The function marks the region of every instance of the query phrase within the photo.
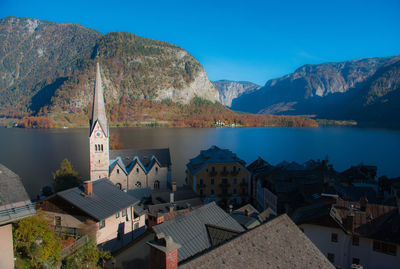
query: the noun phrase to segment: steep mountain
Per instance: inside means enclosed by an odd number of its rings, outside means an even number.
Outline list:
[[[293,73],[280,78],[268,81],[264,87],[255,92],[243,95],[233,101],[231,109],[256,113],[269,113],[281,115],[312,115],[318,118],[341,120],[355,120],[361,124],[367,126],[400,127],[400,118],[399,109],[400,105],[399,90],[400,78],[399,74],[400,56],[390,57],[361,59],[344,62],[302,66]]]
[[[217,90],[208,79],[203,67],[186,51],[170,43],[143,38],[129,33],[114,32],[103,35],[95,30],[71,23],[61,24],[28,18],[7,17],[0,20],[0,114],[4,116],[19,116],[36,114],[44,110],[51,113],[58,112],[86,113],[92,94],[95,62],[100,60],[105,87],[105,97],[108,104],[113,105],[120,103],[122,97],[126,101],[147,100],[151,102],[167,99],[185,104],[189,103],[192,98],[199,97],[212,101],[218,101],[219,97]]]
[[[240,81],[218,80],[220,81],[215,81],[213,82],[214,86],[218,89],[220,98],[219,99],[222,104],[230,108],[232,104],[232,100],[244,94],[253,92],[261,88],[261,86],[255,84],[250,82],[244,81]]]
[[[86,127],[90,113],[94,82],[96,61],[100,62],[107,112],[111,126],[173,126],[182,127],[187,126],[198,127],[225,126],[282,126],[303,127],[318,126],[314,120],[298,117],[241,114],[234,112],[220,104],[218,91],[209,80],[203,68],[196,59],[183,49],[169,43],[141,37],[130,33],[112,32],[104,35],[95,30],[71,23],[61,24],[29,18],[6,17],[0,20],[0,125],[47,128],[66,126],[74,127],[79,126]]]

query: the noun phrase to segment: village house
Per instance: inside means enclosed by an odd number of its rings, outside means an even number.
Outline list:
[[[106,250],[115,251],[126,245],[140,235],[146,230],[145,221],[145,213],[140,206],[138,206],[139,201],[121,190],[108,179],[104,178],[93,181],[86,181],[83,186],[73,188],[59,192],[38,202],[35,208],[43,210],[47,218],[53,225],[54,230],[78,237],[87,234],[94,237],[97,245]]]
[[[245,162],[238,157],[228,149],[221,149],[216,146],[213,146],[207,150],[202,150],[198,156],[190,160],[186,167],[187,182],[197,194],[204,198],[204,202],[215,201],[225,206],[229,204],[236,204],[240,205],[248,200],[250,174],[245,166]]]
[[[209,248],[220,244],[228,239],[233,237],[245,231],[245,229],[226,212],[216,205],[214,201],[190,212],[153,227],[155,234],[155,239],[158,239],[170,237],[174,243],[180,245],[177,257],[178,262],[182,262],[196,255]],[[161,260],[156,258],[159,255],[164,255],[157,250],[158,243],[150,241],[150,256],[151,268],[161,268],[157,264]]]
[[[94,93],[92,113],[90,121],[89,139],[90,159],[90,180],[96,180],[102,178],[108,178],[121,189],[125,190],[148,187],[154,189],[167,188],[171,183],[171,165],[169,149],[130,150],[132,149],[118,150],[110,150],[109,146],[110,134],[108,122],[105,107],[101,74],[99,63],[97,63],[96,78]]]
[[[19,176],[0,163],[0,239],[0,268],[9,269],[15,268],[14,261],[14,253],[12,229],[12,223],[19,220],[36,214],[36,210],[29,197],[23,185]]]
[[[150,268],[166,268],[170,269],[181,268],[288,268],[334,268],[327,259],[296,226],[287,215],[282,215],[247,232],[239,232],[237,224],[219,217],[218,225],[207,224],[207,221],[215,220],[219,216],[212,213],[217,205],[213,204],[203,212],[201,208],[181,217],[181,221],[172,221],[156,226],[157,231],[154,240],[150,241]],[[194,216],[198,211],[202,215],[198,217]],[[205,216],[206,211],[209,218]],[[204,216],[206,220],[202,221]]]
[[[400,261],[400,219],[399,208],[395,207],[368,203],[367,199],[362,199],[358,202],[354,202],[344,201],[336,198],[332,203],[321,202],[298,209],[292,216],[293,221],[302,229],[307,236],[332,263],[338,268],[350,268],[355,265],[359,265],[365,268],[398,268]]]
[[[147,213],[148,227],[151,230],[153,226],[157,225],[181,215],[185,214],[203,205],[202,201],[194,191],[188,186],[183,186],[178,189],[173,182],[173,186],[171,190],[154,190],[151,194],[151,204],[145,204],[144,207]]]
[[[269,208],[276,214],[287,213],[290,215],[296,208],[314,203],[320,198],[322,193],[329,193],[336,194],[335,185],[337,173],[323,161],[315,161],[311,160],[301,165],[294,162],[290,163],[285,162],[274,166],[259,158],[247,167],[251,173],[251,197],[254,204],[261,212]]]

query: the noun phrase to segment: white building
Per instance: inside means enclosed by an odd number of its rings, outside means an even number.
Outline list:
[[[368,204],[367,200],[364,199],[359,202],[350,202],[341,200],[337,200],[334,204],[324,203],[317,204],[298,209],[293,215],[292,218],[299,226],[308,237],[331,262],[338,268],[351,268],[352,264],[359,264],[364,268],[399,268],[400,264],[400,218],[399,209],[395,207],[373,204]]]

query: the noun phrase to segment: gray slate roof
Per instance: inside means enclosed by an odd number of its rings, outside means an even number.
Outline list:
[[[0,163],[0,224],[3,224],[35,214],[36,212],[24,187],[19,176],[6,167]]]
[[[110,150],[110,160],[114,160],[120,157],[122,161],[125,165],[128,168],[136,156],[140,161],[144,168],[148,167],[151,163],[152,157],[155,157],[159,163],[161,167],[167,167],[171,165],[171,160],[169,148],[162,149],[130,149],[114,150]]]
[[[232,217],[213,202],[212,202],[190,212],[186,214],[153,227],[156,234],[162,233],[167,236],[171,236],[174,241],[182,246],[178,251],[178,259],[180,262],[187,259],[212,246],[210,240],[207,229],[206,224],[209,224],[223,228],[239,232],[245,232],[244,228],[232,218]]]
[[[227,149],[221,149],[215,145],[207,150],[202,150],[199,155],[194,158],[190,159],[190,162],[186,164],[187,167],[191,172],[194,175],[201,171],[205,167],[210,163],[239,163],[245,167],[245,163],[242,159],[238,158],[236,154],[231,151]]]
[[[299,229],[290,219],[287,215],[282,215],[256,228],[238,236],[222,245],[207,252],[179,266],[179,268],[228,268],[232,269],[255,268],[335,268],[317,248]],[[178,255],[180,250],[178,248]]]
[[[135,205],[140,202],[135,198],[122,191],[106,178],[93,181],[93,195],[84,195],[84,187],[82,186],[73,188],[57,193],[57,195],[75,206],[85,212],[85,213],[99,221],[109,217],[121,210]]]

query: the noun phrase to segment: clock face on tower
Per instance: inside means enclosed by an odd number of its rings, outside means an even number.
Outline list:
[[[98,138],[102,138],[102,132],[98,131],[95,132],[95,137]]]

